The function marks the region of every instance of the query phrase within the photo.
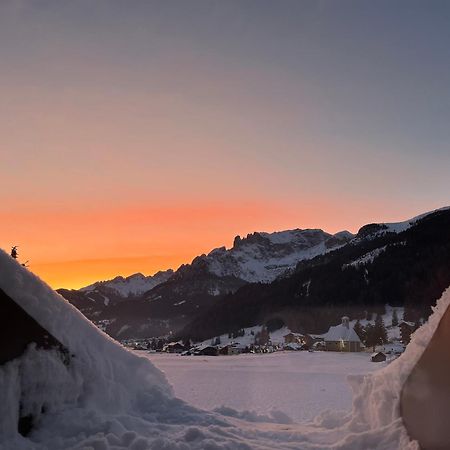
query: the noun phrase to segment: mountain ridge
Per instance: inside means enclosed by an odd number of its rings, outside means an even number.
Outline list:
[[[389,247],[393,237],[411,229],[431,215],[448,213],[449,207],[444,207],[401,222],[368,224],[361,227],[356,235],[345,231],[334,234],[330,234],[318,229],[295,229],[272,233],[254,232],[243,238],[237,235],[231,248],[220,247],[197,257],[189,264],[182,265],[174,272],[163,272],[168,277],[146,292],[124,298],[119,295],[106,303],[105,296],[112,295],[107,283],[122,283],[129,279],[147,278],[141,274],[125,278],[121,277],[105,282],[95,283],[83,291],[58,291],[92,320],[106,322],[106,331],[116,338],[174,334],[179,333],[199,316],[208,314],[236,293],[258,286],[265,295],[282,280],[291,278],[300,271],[332,261],[339,250],[351,256],[353,247],[354,257],[343,260],[339,270],[344,272],[344,265],[359,267],[381,256],[385,249],[377,249],[377,242],[383,242]]]
[[[338,322],[343,315],[349,315],[353,318],[362,318],[369,307],[374,312],[383,313],[385,304],[405,307],[406,320],[413,321],[430,316],[432,304],[450,284],[450,210],[446,208],[423,215],[409,226],[393,228],[375,227],[371,224],[360,228],[360,232],[348,245],[310,260],[300,261],[294,271],[285,277],[277,279],[266,287],[256,283],[248,284],[222,299],[206,312],[200,314],[180,333],[181,337],[202,340],[241,328],[263,324],[269,320],[276,319],[283,321],[291,330],[301,332],[324,333],[330,324]]]

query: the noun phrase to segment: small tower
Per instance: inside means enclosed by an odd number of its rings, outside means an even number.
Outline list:
[[[347,327],[345,328],[349,329],[349,322],[350,320],[348,316],[343,316],[342,319],[342,326]]]

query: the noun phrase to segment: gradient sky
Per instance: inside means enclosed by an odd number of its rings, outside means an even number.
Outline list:
[[[30,260],[30,268],[55,287],[79,287],[97,280],[139,271],[148,274],[188,262],[195,256],[218,246],[231,245],[234,236],[250,232],[312,227],[334,232],[345,229],[355,232],[365,222],[402,220],[450,203],[450,3],[445,1],[387,1],[207,0],[116,1],[6,0],[0,2],[0,177],[0,247],[7,249],[18,243],[21,258]]]

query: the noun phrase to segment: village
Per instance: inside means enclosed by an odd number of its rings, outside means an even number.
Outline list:
[[[342,317],[340,324],[330,327],[328,332],[320,335],[295,333],[285,326],[270,331],[267,326],[257,326],[239,330],[233,333],[216,337],[210,340],[197,343],[178,341],[171,341],[170,337],[147,339],[134,339],[122,341],[122,344],[135,350],[145,350],[151,353],[161,352],[186,356],[226,356],[253,353],[258,354],[264,354],[282,351],[334,352],[367,352],[373,362],[391,361],[401,354],[411,339],[411,334],[418,328],[419,324],[398,319],[396,310],[390,310],[391,319],[379,315],[373,320],[350,320],[348,316]],[[389,326],[384,326],[387,321]]]

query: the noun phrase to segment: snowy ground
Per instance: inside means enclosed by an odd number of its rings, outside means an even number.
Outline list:
[[[324,410],[352,409],[352,393],[346,377],[350,374],[366,374],[385,367],[385,363],[371,363],[368,353],[302,352],[279,352],[271,354],[247,354],[232,356],[206,357],[198,356],[182,356],[174,354],[149,354],[145,352],[138,352],[141,356],[145,355],[164,373],[174,388],[176,396],[198,407],[211,410],[221,406],[230,407],[237,410],[250,410],[266,415],[273,409],[281,411],[297,422],[309,421]]]
[[[29,346],[23,354],[0,367],[0,450],[317,450],[419,450],[418,443],[411,441],[400,417],[400,393],[404,384],[429,342],[450,302],[450,289],[444,293],[426,324],[417,330],[403,355],[387,366],[369,363],[366,354],[305,353],[301,352],[209,358],[146,354],[143,358],[120,346],[99,330],[69,303],[4,252],[0,251],[0,289],[32,318],[71,351],[69,362],[56,351]],[[208,408],[223,404],[233,405],[211,412],[177,398],[162,372],[155,365],[165,370],[178,395],[200,406],[199,399],[209,399]],[[321,402],[332,411],[317,416],[312,424],[293,423],[286,414],[273,412],[273,408],[281,409],[298,420],[307,420],[323,409]],[[25,437],[18,433],[18,422],[32,414],[32,432]],[[346,413],[338,410],[349,407],[350,396],[344,375],[359,372],[367,375],[352,376],[353,408]],[[250,408],[260,410],[260,416],[237,411]]]

